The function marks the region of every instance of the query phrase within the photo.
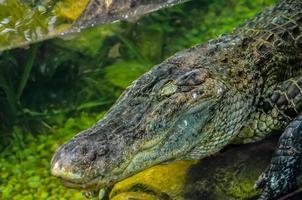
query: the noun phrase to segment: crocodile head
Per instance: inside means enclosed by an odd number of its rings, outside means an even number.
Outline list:
[[[155,67],[132,83],[103,118],[92,127],[80,133],[57,150],[52,160],[51,169],[52,174],[63,179],[68,186],[86,189],[109,186],[119,181],[154,165],[179,159],[185,158],[204,137],[211,128],[212,121],[220,112],[215,108],[220,104],[227,89],[221,80],[213,77],[206,68],[195,67],[196,61],[185,59],[193,55],[178,55]]]

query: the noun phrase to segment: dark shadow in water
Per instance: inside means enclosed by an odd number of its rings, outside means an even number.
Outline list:
[[[251,186],[261,173],[268,165],[270,161],[278,140],[278,137],[273,137],[258,143],[242,145],[236,145],[229,147],[222,152],[215,156],[204,159],[190,169],[188,173],[184,195],[184,199],[189,200],[218,200],[239,199],[240,194],[246,190],[247,184],[250,189]],[[249,200],[256,199],[257,195],[253,193],[249,197],[244,199]]]

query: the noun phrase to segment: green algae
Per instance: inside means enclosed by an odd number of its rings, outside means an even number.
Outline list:
[[[217,184],[215,188],[215,199],[224,199],[226,196],[233,199],[240,200],[248,199],[256,196],[259,195],[259,191],[256,191],[254,188],[255,181],[261,172],[258,167],[254,166],[256,167],[254,169],[246,170],[245,166],[242,165],[240,168],[244,171],[239,173],[237,172],[232,169],[223,169],[223,172],[219,176],[223,177],[222,181],[217,182]]]

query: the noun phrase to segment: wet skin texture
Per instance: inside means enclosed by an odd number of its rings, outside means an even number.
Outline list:
[[[110,186],[119,181],[145,169],[158,164],[175,160],[188,159],[202,159],[218,152],[227,145],[233,143],[249,143],[261,140],[276,130],[284,130],[271,164],[257,182],[257,186],[263,189],[263,194],[260,199],[274,199],[296,188],[295,179],[298,172],[298,164],[301,158],[302,147],[301,136],[302,86],[302,1],[296,0],[288,0],[281,2],[274,7],[266,10],[229,35],[224,35],[203,45],[198,45],[177,54],[155,67],[135,81],[126,90],[108,112],[104,118],[91,128],[80,133],[64,145],[57,151],[52,160],[52,174],[63,179],[68,186],[85,189],[97,189]]]

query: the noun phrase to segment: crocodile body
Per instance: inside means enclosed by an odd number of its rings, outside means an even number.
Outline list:
[[[261,140],[276,130],[283,130],[298,117],[302,110],[302,0],[285,0],[273,7],[266,10],[247,23],[230,34],[222,36],[205,44],[195,46],[187,50],[178,53],[155,67],[135,81],[126,90],[108,112],[104,118],[91,128],[80,133],[60,148],[52,160],[52,174],[65,180],[68,186],[86,189],[100,188],[109,186],[119,181],[154,165],[175,160],[186,159],[202,159],[218,152],[227,145],[233,143],[248,143]],[[269,183],[268,171],[257,184],[265,189],[261,199],[272,199],[293,189],[294,185],[274,189]],[[276,151],[276,157],[280,158],[280,152]],[[279,142],[284,148],[284,142]],[[289,163],[285,158],[284,163]],[[276,161],[271,164],[276,166]],[[296,156],[296,160],[301,159]]]

